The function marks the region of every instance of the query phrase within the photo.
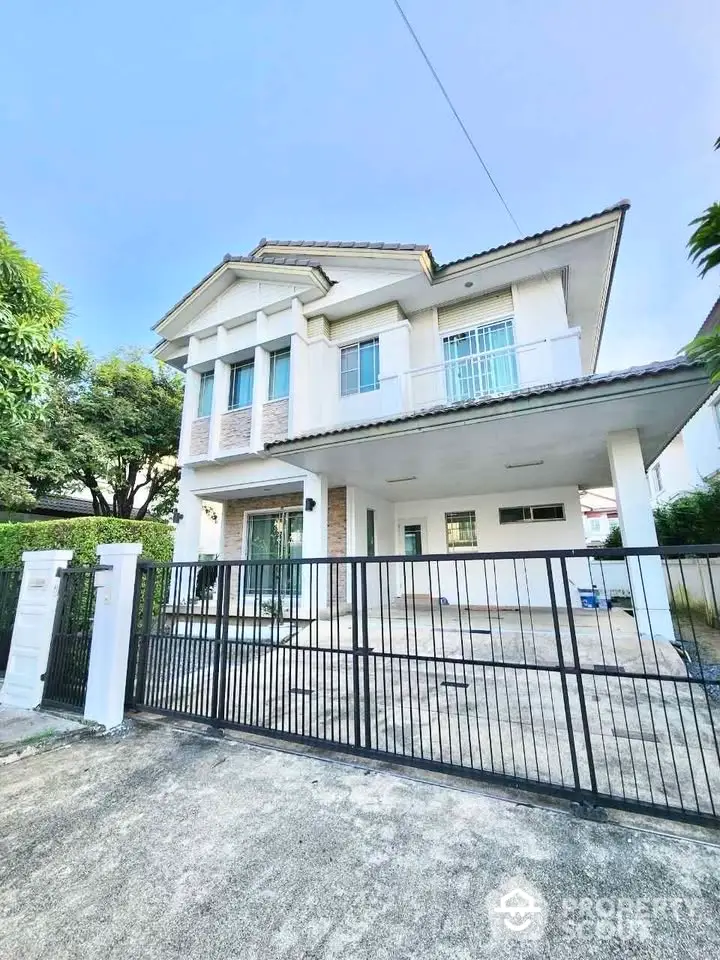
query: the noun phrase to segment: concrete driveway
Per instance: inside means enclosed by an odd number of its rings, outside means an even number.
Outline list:
[[[447,778],[414,779],[414,774],[268,748],[237,739],[218,740],[161,724],[136,723],[127,735],[90,739],[0,769],[0,957],[24,958],[177,958],[374,958],[447,958],[469,960],[481,957],[710,957],[720,950],[720,836],[656,822],[655,830],[685,832],[684,838],[619,823],[595,823],[575,818],[564,810],[525,806],[485,794],[482,785],[451,785]]]

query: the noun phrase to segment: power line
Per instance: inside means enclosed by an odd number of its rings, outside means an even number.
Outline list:
[[[410,34],[415,43],[462,131],[494,189],[520,236],[522,236],[522,231],[474,141],[453,103],[446,89],[398,0],[393,1]]]

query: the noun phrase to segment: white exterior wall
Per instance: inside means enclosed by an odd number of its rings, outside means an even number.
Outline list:
[[[511,493],[414,501],[395,504],[394,540],[391,553],[401,555],[404,551],[402,526],[406,523],[420,524],[423,531],[423,553],[448,555],[449,563],[432,564],[432,593],[437,596],[438,590],[450,603],[463,602],[483,606],[550,606],[550,601],[545,560],[510,561],[502,560],[494,564],[467,560],[467,584],[462,573],[458,589],[454,559],[462,559],[464,552],[455,551],[449,555],[446,542],[445,513],[457,511],[475,510],[478,552],[498,552],[581,548],[585,545],[582,518],[577,488],[572,486],[531,490]],[[499,507],[564,503],[566,520],[533,523],[499,524]],[[577,587],[590,587],[585,561],[569,560],[568,564],[572,603],[578,604]],[[415,564],[413,592],[418,596],[430,593],[427,564]],[[563,604],[562,585],[554,570],[558,603]],[[397,594],[402,593],[401,571],[397,571]],[[475,551],[467,550],[468,557]]]
[[[677,496],[701,485],[704,479],[720,470],[720,429],[717,406],[720,401],[720,390],[717,390],[688,422],[679,435],[675,437],[658,459],[649,467],[648,476],[653,507],[663,504]],[[663,490],[657,490],[653,473],[656,464],[660,465]]]

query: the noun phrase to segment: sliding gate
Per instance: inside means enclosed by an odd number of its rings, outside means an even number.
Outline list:
[[[691,604],[675,604],[670,627],[668,604],[640,602],[652,594],[651,578],[695,575],[711,568],[710,548],[692,548],[692,558],[676,555],[671,548],[639,550],[569,551],[287,561],[139,565],[135,604],[135,625],[128,678],[128,703],[140,709],[509,784],[572,799],[708,823],[720,823],[720,673],[706,659],[720,633],[706,621],[702,630]],[[626,568],[630,590],[623,607],[608,608],[601,583],[592,589],[591,561],[601,554]],[[654,625],[662,624],[674,637],[655,635]],[[590,607],[580,607],[581,589]]]

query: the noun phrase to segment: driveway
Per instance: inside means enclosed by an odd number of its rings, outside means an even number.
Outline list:
[[[217,739],[158,723],[135,723],[127,735],[90,739],[5,766],[0,772],[0,956],[11,958],[144,958],[248,958],[404,958],[553,957],[710,957],[720,952],[720,836],[694,829],[649,824],[595,823],[573,817],[565,810],[526,806],[486,794],[483,788],[325,757],[306,756],[237,739]]]

